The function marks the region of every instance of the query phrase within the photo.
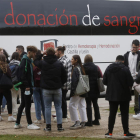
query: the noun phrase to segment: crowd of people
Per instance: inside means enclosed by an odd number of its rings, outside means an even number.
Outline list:
[[[135,104],[134,108],[135,114],[133,117],[135,119],[140,119],[140,115],[139,94],[135,89],[135,87],[132,91],[133,84],[135,81],[138,85],[140,82],[140,63],[139,40],[133,40],[132,45],[132,50],[126,53],[124,56],[120,55],[117,56],[115,62],[109,65],[105,71],[103,76],[99,66],[95,65],[93,61],[93,57],[89,54],[85,56],[83,64],[79,55],[73,55],[71,61],[65,54],[65,46],[59,46],[56,48],[50,47],[43,51],[39,50],[34,46],[27,46],[27,54],[24,50],[24,46],[20,45],[16,47],[16,52],[13,53],[10,60],[8,59],[9,55],[3,48],[0,48],[0,105],[3,105],[0,109],[0,121],[3,121],[1,114],[4,110],[6,102],[7,103],[8,115],[9,113],[8,121],[15,122],[14,128],[18,129],[22,127],[20,123],[21,117],[24,113],[24,107],[28,125],[27,126],[28,129],[40,129],[40,127],[36,125],[42,123],[42,118],[46,126],[43,131],[51,131],[51,115],[52,101],[54,104],[56,111],[55,121],[57,122],[57,127],[58,131],[64,131],[62,124],[68,122],[67,103],[66,95],[69,89],[70,91],[70,95],[69,110],[71,121],[75,122],[69,129],[76,129],[83,128],[86,126],[90,127],[94,125],[100,125],[99,121],[101,118],[100,112],[98,104],[98,99],[100,95],[100,92],[98,84],[97,79],[103,78],[103,83],[107,86],[106,93],[106,98],[109,102],[109,108],[108,133],[105,134],[106,137],[112,137],[116,114],[119,106],[121,111],[122,123],[124,131],[124,137],[133,137],[136,135],[129,132],[129,103],[131,99],[132,92],[134,92],[135,98]],[[80,74],[84,75],[88,75],[89,79],[89,84],[90,90],[86,93],[79,96],[75,95],[76,90],[79,80]],[[33,124],[31,117],[31,110],[32,96],[34,101],[35,106],[36,120]],[[20,104],[19,108],[17,110],[17,97],[19,98]],[[92,115],[92,103],[94,110],[94,121]],[[14,118],[15,114],[18,117]],[[79,119],[78,110],[80,115]]]

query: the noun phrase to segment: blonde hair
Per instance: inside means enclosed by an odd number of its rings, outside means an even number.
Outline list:
[[[84,63],[93,62],[93,59],[91,55],[89,54],[87,54],[84,59]]]

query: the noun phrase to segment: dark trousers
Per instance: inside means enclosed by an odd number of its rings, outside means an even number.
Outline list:
[[[16,123],[20,124],[21,116],[24,108],[25,106],[26,117],[28,124],[32,124],[31,115],[31,110],[30,112],[31,106],[31,99],[33,91],[32,89],[30,90],[31,94],[29,95],[27,95],[23,94],[25,93],[25,89],[21,89],[21,103],[18,110],[17,118]]]
[[[0,106],[2,104],[2,100],[3,96],[5,96],[7,103],[8,114],[12,114],[12,101],[11,90],[6,90],[0,93]],[[1,113],[1,106],[0,108],[0,115]]]
[[[127,133],[129,130],[128,126],[129,114],[129,101],[121,101],[119,102],[115,101],[117,102],[113,101],[109,101],[109,107],[110,111],[109,118],[108,122],[109,121],[108,125],[109,133],[112,133],[113,131],[114,126],[116,117],[117,109],[118,111],[118,107],[120,104],[121,118],[121,119],[123,127],[124,133]]]
[[[62,89],[62,116],[63,118],[67,118],[67,108],[66,95],[68,91],[69,90],[66,90]]]
[[[94,98],[88,97],[86,98],[87,110],[87,114],[88,122],[91,123],[92,123],[92,110],[91,103],[93,103],[94,113],[95,119],[97,122],[100,118],[100,113],[98,103],[98,98]]]

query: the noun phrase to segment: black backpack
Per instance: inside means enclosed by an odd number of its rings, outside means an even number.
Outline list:
[[[9,64],[10,70],[11,68],[11,74],[12,72],[11,76],[13,85],[15,85],[19,83],[20,83],[21,74],[20,73],[20,65],[18,65],[12,64],[14,65]],[[26,61],[25,72],[27,72],[27,59]],[[21,59],[21,61],[22,61],[22,60]]]
[[[18,77],[19,65],[13,64],[9,64],[9,67],[11,71],[11,76],[12,82],[14,85],[18,83],[19,82],[18,78],[19,79]]]

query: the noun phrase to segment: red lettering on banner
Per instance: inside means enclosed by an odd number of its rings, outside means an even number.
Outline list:
[[[110,20],[105,18],[110,17],[108,15],[104,17],[104,21],[108,21],[109,23],[108,25],[105,23],[104,24],[105,26],[110,26],[110,21]]]
[[[70,19],[70,25],[72,25],[72,17],[75,17],[76,23],[76,25],[78,25],[77,16],[75,15],[69,15]]]
[[[28,17],[33,16],[34,18],[34,25],[36,25],[36,18],[34,14],[27,14],[28,20],[28,25],[30,25],[30,18]]]
[[[68,21],[68,16],[64,14],[65,11],[65,8],[63,11],[63,15],[62,14],[59,18],[59,22],[61,26],[62,24],[63,26],[66,25],[67,25],[69,20]],[[67,22],[64,24],[61,22],[62,15],[63,16],[67,17],[66,18]]]
[[[37,22],[38,25],[46,25],[45,18],[46,17],[42,14],[37,15],[38,17],[41,16],[44,18],[39,19]],[[43,24],[38,23],[41,21],[45,21],[44,22]]]
[[[112,21],[112,24],[111,22],[112,26],[119,26],[118,17],[117,16],[112,16],[113,19],[115,17],[116,19]],[[115,21],[116,24],[115,25],[113,24]]]
[[[26,16],[24,14],[18,14],[16,18],[16,23],[19,25],[24,25],[26,22]],[[22,24],[18,22],[18,17],[21,15],[24,17],[24,23],[22,23]]]
[[[130,29],[129,30],[128,32],[131,34],[135,34],[138,32],[138,26],[137,25],[133,25],[131,24],[135,23],[136,16],[132,16],[129,18],[130,26],[131,27],[135,27],[136,29],[137,30],[133,33],[132,33]],[[134,21],[131,21],[131,17],[133,20]]]
[[[5,16],[4,21],[7,25],[14,25],[15,24],[14,17],[13,7],[13,3],[11,2],[10,2],[12,14],[10,14],[10,13]],[[12,16],[12,23],[8,23],[6,19],[7,19],[7,16]]]
[[[120,16],[121,26],[123,26],[122,20],[123,21],[122,19],[125,18],[126,23],[126,27],[128,25],[127,22],[127,17],[125,16]]]
[[[48,19],[49,17],[53,17],[55,15],[51,14],[47,17],[47,21],[48,25],[55,25],[55,21],[53,24],[50,23]]]

